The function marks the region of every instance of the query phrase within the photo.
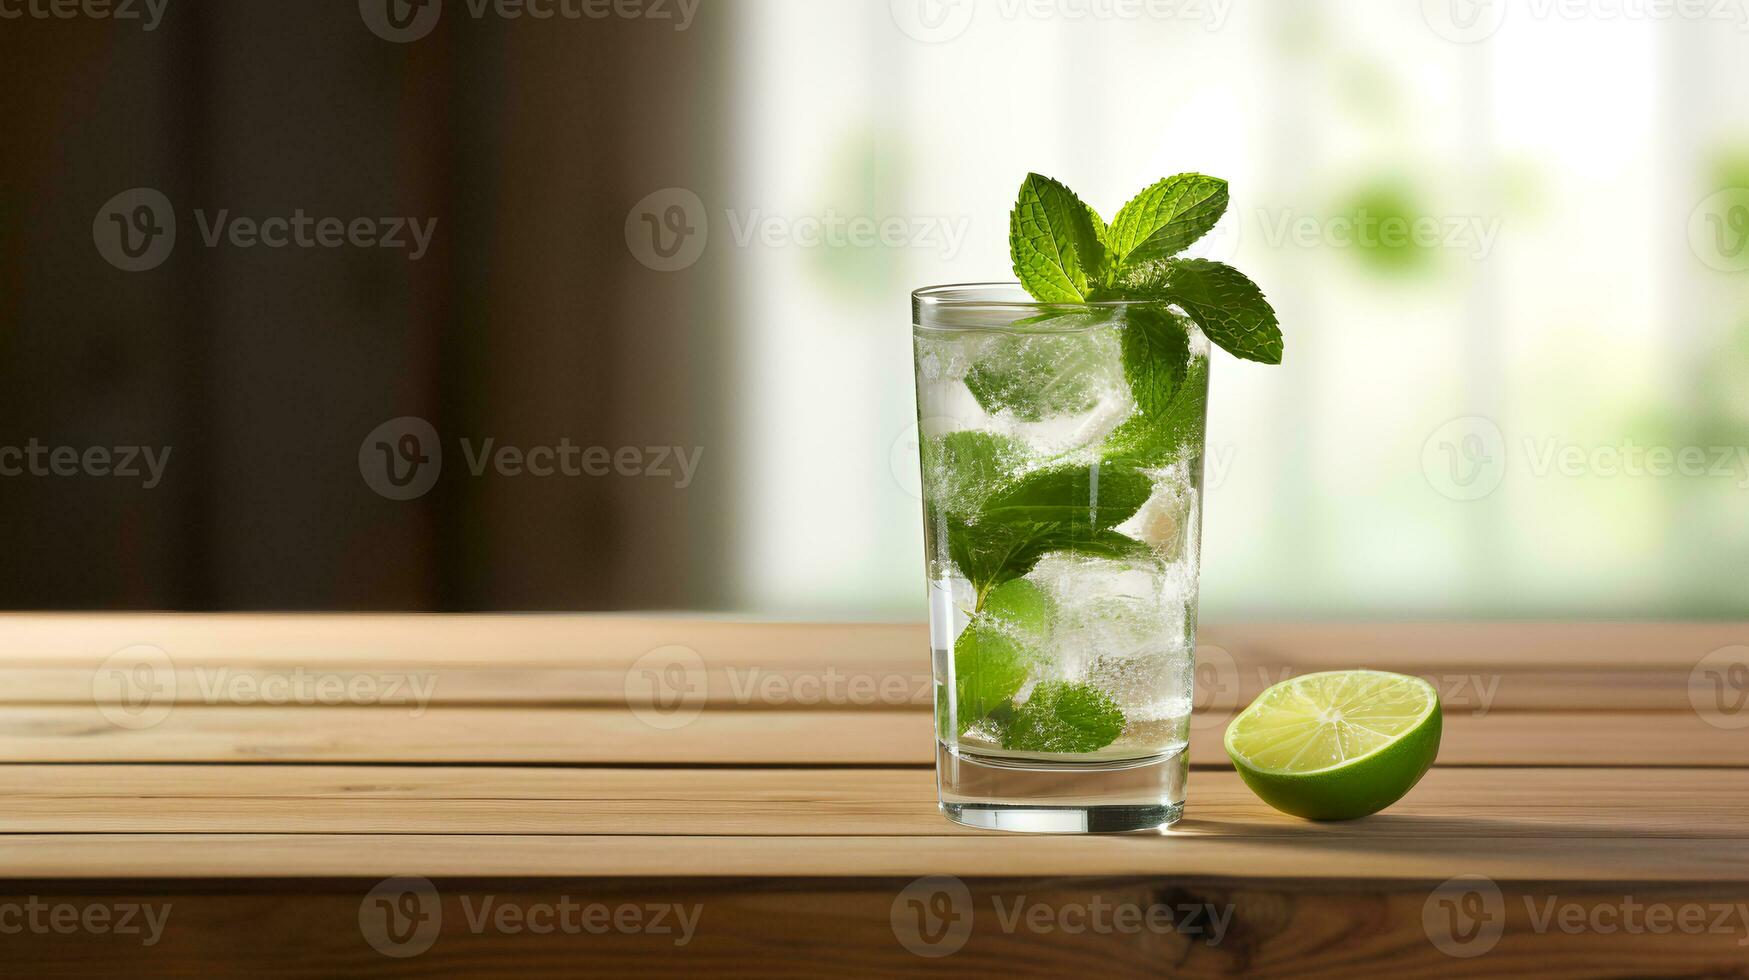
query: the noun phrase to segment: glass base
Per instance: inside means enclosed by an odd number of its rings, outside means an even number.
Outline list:
[[[958,823],[983,829],[1038,833],[1110,833],[1156,830],[1177,822],[1182,816],[1188,772],[1187,751],[1179,751],[1142,758],[1088,762],[1050,761],[984,756],[938,743],[937,776],[942,813]]]

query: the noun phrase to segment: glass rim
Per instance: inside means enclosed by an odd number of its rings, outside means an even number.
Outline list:
[[[1033,333],[1070,332],[1089,329],[1090,324],[1073,314],[1098,314],[1104,316],[1130,308],[1170,305],[1159,299],[1116,299],[1087,302],[1042,301],[1032,298],[1018,282],[980,282],[938,285],[920,288],[912,292],[913,326],[920,329],[964,330],[968,329],[999,330]],[[1017,322],[1046,314],[1057,314],[1053,319],[1024,324]]]

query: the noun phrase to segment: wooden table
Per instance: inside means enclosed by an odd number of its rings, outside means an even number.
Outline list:
[[[925,630],[918,626],[759,625],[683,617],[11,616],[0,622],[0,969],[13,975],[124,971],[132,975],[582,972],[816,974],[1220,975],[1742,975],[1749,974],[1749,675],[1749,627],[1734,624],[1237,626],[1205,628],[1188,817],[1167,834],[1039,837],[970,832],[935,811]],[[1269,811],[1236,780],[1218,743],[1231,709],[1290,672],[1357,665],[1428,675],[1443,691],[1447,729],[1438,767],[1397,807],[1362,822],[1312,825]]]

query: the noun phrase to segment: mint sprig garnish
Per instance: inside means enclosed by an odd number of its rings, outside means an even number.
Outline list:
[[[1104,226],[1097,213],[1060,182],[1031,173],[1022,184],[1011,220],[1010,244],[1015,273],[1034,297],[1044,302],[1080,303],[1089,299],[1106,274],[1105,248],[1101,241]]]
[[[1121,300],[1157,301],[1164,307],[1176,307],[1200,326],[1210,340],[1238,358],[1274,364],[1283,360],[1283,341],[1276,315],[1260,289],[1240,272],[1220,263],[1176,257],[1214,228],[1230,203],[1226,181],[1200,174],[1182,174],[1159,181],[1128,202],[1109,225],[1061,182],[1030,173],[1023,183],[1011,221],[1011,249],[1015,273],[1028,292],[1040,302],[1075,303]]]
[[[1149,261],[1171,257],[1193,244],[1214,227],[1228,207],[1229,195],[1227,181],[1198,174],[1182,174],[1161,180],[1144,191],[1125,205],[1111,224],[1110,243],[1122,266],[1133,267]]]
[[[1172,259],[1154,263],[1132,274],[1123,287],[1127,297],[1156,299],[1179,307],[1202,328],[1209,339],[1238,357],[1269,364],[1280,364],[1283,354],[1283,340],[1275,314],[1258,285],[1237,270],[1221,263],[1203,259]]]

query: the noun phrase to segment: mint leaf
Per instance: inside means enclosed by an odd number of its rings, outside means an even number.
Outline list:
[[[958,712],[957,721],[959,735],[993,713],[1006,714],[1009,702],[1025,683],[1034,652],[1046,644],[1055,615],[1055,603],[1041,587],[1023,579],[1014,579],[989,591],[983,611],[974,617],[956,640],[954,671]]]
[[[1007,480],[1023,456],[1022,447],[1012,439],[995,433],[975,430],[962,430],[926,440],[923,446],[923,457],[927,476],[931,482],[931,496],[946,509],[968,514],[975,513],[990,494]]]
[[[961,734],[1011,700],[1027,680],[1027,655],[1018,638],[989,616],[981,615],[971,620],[954,643],[954,673],[956,689],[957,733]]]
[[[1100,280],[1107,284],[1111,279],[1117,264],[1113,259],[1111,244],[1110,227],[1090,204],[1086,208],[1095,238],[1101,248],[1102,264]]]
[[[1024,579],[1015,579],[991,590],[986,599],[985,614],[1015,630],[1018,634],[1041,643],[1048,634],[1055,615],[1055,602],[1041,587]]]
[[[1122,358],[1125,377],[1139,410],[1145,414],[1156,415],[1166,413],[1182,384],[1191,359],[1189,330],[1179,318],[1167,309],[1132,308],[1122,335]]]
[[[1191,354],[1189,324],[1166,308],[1131,308],[1122,341],[1125,377],[1137,406],[1137,413],[1119,426],[1107,439],[1106,461],[1147,468],[1167,465],[1201,450],[1205,426],[1207,378],[1207,360]]]
[[[1120,524],[1139,510],[1152,491],[1149,476],[1129,466],[1094,464],[1090,466],[1072,466],[1034,472],[988,498],[979,521],[1013,525],[1018,524],[1052,525],[1072,533],[1078,531],[1086,534]]]
[[[1059,550],[1090,557],[1129,561],[1150,560],[1159,558],[1153,548],[1146,543],[1112,530],[1104,530],[1076,542],[1071,547]]]
[[[1101,533],[1133,516],[1152,494],[1149,476],[1128,465],[1097,463],[1090,466],[1072,466],[1032,473],[992,494],[974,520],[949,513],[946,530],[949,557],[978,592],[978,610],[984,610],[990,590],[1027,574],[1047,552],[1073,550],[1090,541],[1097,548]]]
[[[1127,285],[1131,295],[1160,299],[1177,305],[1204,330],[1210,340],[1237,357],[1269,364],[1281,363],[1284,345],[1276,315],[1260,288],[1243,274],[1227,265],[1203,259],[1176,259],[1155,264]]]
[[[988,522],[968,523],[949,518],[948,549],[954,564],[973,585],[980,597],[978,609],[990,609],[990,597],[1030,572],[1047,553],[1068,552],[1107,558],[1133,560],[1155,557],[1146,544],[1109,529],[1093,530],[1059,524],[1005,524]]]
[[[1195,242],[1213,228],[1228,207],[1229,193],[1226,181],[1194,173],[1176,175],[1157,182],[1126,204],[1112,222],[1109,232],[1109,244],[1120,265],[1132,266],[1151,260],[1169,258]]]
[[[1028,574],[1046,553],[1074,549],[1081,542],[1090,540],[1096,533],[1085,527],[1054,523],[980,521],[973,523],[950,519],[948,530],[949,557],[973,585],[979,597],[978,608],[983,609],[991,592],[1004,584]]]
[[[981,520],[973,522],[950,514],[947,523],[947,541],[949,556],[962,575],[970,581],[978,593],[980,609],[988,593],[997,586],[1027,574],[1050,548],[1052,535],[1059,531],[1052,525],[1026,524],[1005,524]]]
[[[1011,215],[1010,243],[1014,270],[1022,285],[1037,299],[1044,302],[1080,303],[1087,299],[1105,271],[1105,251],[1090,208],[1063,184],[1037,174],[1029,174],[1020,188],[1017,204]]]
[[[1208,361],[1199,357],[1191,363],[1165,407],[1152,412],[1139,411],[1116,428],[1107,438],[1105,458],[1107,463],[1137,467],[1162,467],[1185,459],[1202,452],[1206,426],[1206,401],[1208,386]]]
[[[1047,682],[1038,685],[1025,703],[1018,707],[1003,730],[1002,746],[1015,751],[1077,753],[1094,751],[1112,743],[1121,734],[1125,724],[1125,716],[1110,696],[1086,683]]]

